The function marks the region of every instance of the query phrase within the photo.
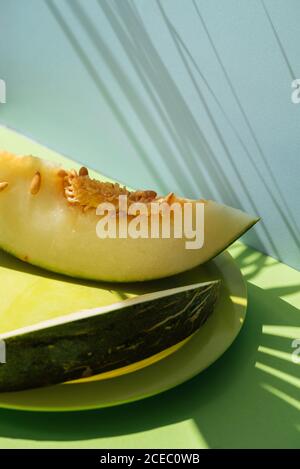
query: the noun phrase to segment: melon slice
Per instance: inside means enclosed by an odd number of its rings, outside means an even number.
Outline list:
[[[96,213],[99,203],[108,202],[116,208],[116,217],[120,214],[119,195],[126,195],[129,207],[136,202],[142,202],[149,208],[153,202],[170,205],[175,202],[182,206],[187,202],[192,203],[192,218],[196,218],[196,201],[188,201],[172,194],[165,197],[158,197],[154,191],[130,191],[116,183],[101,182],[91,179],[86,168],[81,168],[80,172],[65,170],[37,157],[29,156],[18,156],[5,152],[0,152],[0,247],[19,258],[25,261],[52,271],[80,278],[118,282],[142,281],[170,276],[192,268],[213,258],[249,229],[258,219],[236,209],[209,200],[203,201],[204,211],[204,245],[197,249],[187,249],[187,236],[164,238],[159,228],[157,238],[129,237],[125,239],[120,236],[99,239],[97,227],[101,217]],[[175,216],[171,213],[171,234],[173,233]],[[131,222],[136,216],[127,215],[127,222]],[[159,218],[159,222],[166,216],[163,212]],[[152,219],[149,215],[146,221],[149,225]]]
[[[199,329],[212,312],[218,295],[220,282],[215,280],[207,282],[174,288],[142,295],[109,305],[60,316],[7,332],[0,335],[0,340],[6,351],[6,361],[0,365],[0,392],[15,391],[54,384],[95,375],[139,363],[148,357],[152,357],[152,361],[157,360],[157,354],[161,353],[165,357],[169,348],[181,343]]]

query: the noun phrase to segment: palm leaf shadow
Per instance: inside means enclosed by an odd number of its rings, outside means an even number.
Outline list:
[[[226,81],[230,89],[234,99],[238,107],[262,160],[267,170],[273,185],[276,189],[281,201],[282,202],[278,202],[276,197],[263,176],[250,152],[246,153],[250,161],[252,166],[255,171],[257,176],[266,189],[273,203],[285,224],[286,227],[299,250],[300,248],[300,239],[297,226],[289,207],[278,184],[272,169],[268,162],[268,160],[256,135],[253,127],[248,117],[245,109],[233,84],[208,28],[205,21],[195,0],[192,0],[197,15],[200,21],[202,27],[205,32]],[[295,230],[286,214],[288,213],[296,228]],[[284,210],[282,207],[283,204]]]

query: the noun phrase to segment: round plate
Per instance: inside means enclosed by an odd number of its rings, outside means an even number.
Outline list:
[[[221,356],[231,344],[238,334],[245,319],[247,302],[246,286],[241,273],[238,267],[229,254],[225,252],[206,264],[184,274],[186,283],[195,283],[220,278],[222,282],[220,298],[213,314],[201,328],[186,344],[174,353],[154,364],[135,372],[109,379],[82,383],[78,382],[67,383],[54,386],[18,392],[0,393],[0,407],[34,411],[76,411],[113,406],[138,400],[160,393],[176,386],[191,378],[206,368]]]

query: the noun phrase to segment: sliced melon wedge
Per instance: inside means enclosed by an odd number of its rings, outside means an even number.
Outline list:
[[[20,157],[6,152],[0,152],[0,247],[19,258],[25,261],[52,271],[76,277],[98,280],[121,282],[142,281],[170,276],[192,268],[213,258],[249,229],[258,219],[239,210],[210,201],[202,201],[204,205],[204,245],[198,249],[187,249],[186,236],[163,238],[160,230],[158,238],[149,237],[145,238],[120,237],[100,239],[97,233],[97,226],[101,217],[95,212],[100,202],[108,202],[116,207],[118,215],[118,195],[127,195],[129,206],[136,202],[142,202],[149,207],[153,202],[170,204],[176,202],[182,205],[186,202],[190,202],[193,207],[193,218],[197,201],[189,201],[170,194],[165,197],[158,197],[154,191],[129,191],[118,184],[106,183],[90,179],[87,171],[84,167],[79,171],[65,171],[59,167],[33,156]],[[175,221],[171,215],[171,225]],[[127,216],[129,221],[135,217]]]
[[[218,296],[220,281],[214,281],[184,286],[145,294],[109,305],[76,312],[33,324],[1,334],[0,339],[6,358],[0,365],[0,392],[15,391],[54,384],[95,375],[117,369],[117,376],[124,367],[136,364],[126,372],[140,369],[142,360],[152,357],[144,365],[148,365],[176,350],[188,337],[199,329],[213,311]]]

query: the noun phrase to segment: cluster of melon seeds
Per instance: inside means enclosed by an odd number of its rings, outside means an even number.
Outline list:
[[[119,196],[127,196],[127,208],[134,203],[141,203],[146,204],[149,209],[149,204],[155,202],[159,204],[166,203],[170,205],[175,202],[183,204],[186,199],[177,198],[173,192],[164,197],[158,197],[156,192],[151,190],[146,190],[130,191],[125,187],[117,183],[103,182],[89,177],[88,169],[82,166],[78,172],[74,169],[70,170],[59,169],[56,174],[63,179],[63,193],[67,200],[71,205],[80,207],[84,212],[90,209],[96,209],[102,203],[109,203],[113,204],[117,212],[119,211]],[[28,190],[31,195],[36,195],[40,190],[42,182],[41,172],[36,171],[31,179]],[[0,181],[0,192],[6,189],[9,184],[5,181]],[[148,216],[151,210],[147,210]]]
[[[81,166],[80,171],[59,169],[57,175],[63,179],[63,184],[64,194],[68,202],[72,205],[78,206],[84,211],[91,209],[95,209],[102,203],[108,202],[115,206],[117,212],[119,209],[119,196],[127,196],[127,202],[128,206],[136,202],[147,204],[154,202],[160,203],[167,202],[169,205],[176,201],[182,203],[184,199],[178,199],[173,193],[169,193],[166,197],[158,197],[156,192],[151,190],[146,190],[130,191],[125,187],[117,183],[103,182],[90,178],[87,168]],[[41,172],[36,171],[31,180],[29,187],[29,191],[31,195],[35,195],[39,192],[42,182]],[[8,187],[8,182],[4,181],[0,181],[0,192]]]
[[[82,167],[78,173],[74,170],[69,171],[64,174],[60,171],[60,175],[64,177],[64,192],[66,198],[70,204],[82,207],[84,211],[91,209],[95,209],[102,203],[108,202],[113,204],[118,211],[119,206],[119,196],[127,196],[127,201],[129,205],[136,202],[141,202],[147,204],[155,201],[157,197],[157,192],[148,190],[144,191],[131,191],[117,183],[103,182],[90,178],[86,168]]]

